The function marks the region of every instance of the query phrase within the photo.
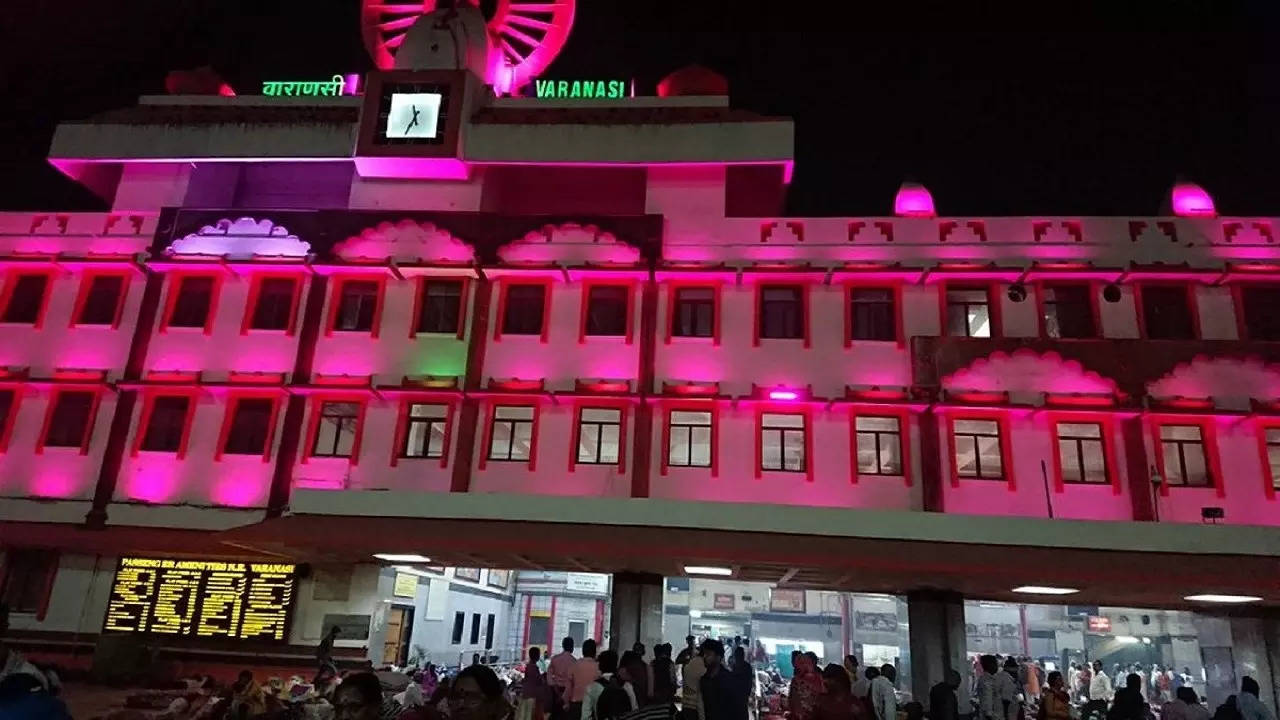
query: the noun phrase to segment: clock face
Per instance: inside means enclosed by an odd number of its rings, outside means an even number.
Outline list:
[[[437,137],[442,95],[435,92],[393,92],[390,97],[390,105],[382,135],[387,139],[433,139]]]

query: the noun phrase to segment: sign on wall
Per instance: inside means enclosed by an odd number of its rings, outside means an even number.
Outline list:
[[[416,575],[405,573],[396,573],[394,578],[393,595],[398,597],[415,598],[417,590],[418,580]]]
[[[898,618],[896,613],[882,612],[870,612],[856,611],[855,616],[855,629],[862,630],[884,632],[896,632],[898,628]]]
[[[1112,629],[1112,624],[1110,618],[1103,616],[1089,616],[1087,620],[1087,627],[1090,632],[1101,633],[1110,632]]]
[[[554,99],[573,98],[613,99],[627,97],[627,83],[622,80],[543,80],[539,79],[534,82],[535,97],[540,98]]]
[[[730,593],[715,593],[713,600],[713,608],[717,610],[731,610],[735,609],[736,603],[736,599],[734,595]]]
[[[180,636],[284,641],[293,604],[296,566],[290,564],[161,559],[124,557],[120,561],[113,583],[103,632],[130,632]]]
[[[802,613],[806,612],[805,591],[792,589],[771,589],[770,594],[770,611],[775,612],[783,612]]]
[[[464,580],[472,582],[479,583],[481,576],[481,570],[478,568],[466,568],[458,567],[454,569],[455,579]]]
[[[511,571],[507,570],[489,569],[487,577],[487,584],[491,587],[502,589],[509,588]]]
[[[610,575],[595,573],[580,573],[568,572],[566,576],[566,590],[572,592],[578,592],[596,594],[608,594]]]
[[[343,95],[358,95],[358,75],[345,75],[336,74],[327,80],[281,81],[263,81],[262,94],[269,96],[326,96],[333,97]]]

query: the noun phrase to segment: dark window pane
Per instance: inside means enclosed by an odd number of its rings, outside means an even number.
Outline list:
[[[947,330],[949,335],[964,337],[992,337],[990,304],[987,290],[979,288],[955,288],[946,291],[947,313]]]
[[[804,321],[801,294],[803,290],[797,287],[765,287],[761,289],[760,326],[760,338],[771,338],[796,339],[804,337]]]
[[[893,291],[886,289],[864,289],[853,289],[850,296],[851,305],[850,312],[851,325],[850,338],[857,340],[893,341],[897,339],[896,320]]]
[[[10,549],[6,554],[6,561],[4,585],[0,598],[7,606],[10,612],[23,613],[38,613],[43,604],[47,593],[51,588],[50,580],[57,570],[58,558],[57,553],[47,551]]]
[[[94,398],[93,392],[59,392],[55,401],[56,403],[45,440],[44,445],[48,447],[82,447],[88,430]]]
[[[204,327],[211,308],[214,279],[210,277],[182,277],[177,288],[178,295],[174,303],[168,325],[172,327]]]
[[[465,623],[465,614],[461,612],[455,612],[455,616],[451,636],[451,644],[461,644]]]
[[[589,292],[585,334],[593,336],[622,336],[626,334],[629,290],[624,287],[608,286],[590,287]]]
[[[101,275],[93,277],[77,322],[80,325],[110,325],[114,324],[119,304],[122,300],[122,292],[125,279],[117,275],[105,276]]]
[[[671,335],[678,337],[712,337],[714,333],[715,292],[714,288],[681,288],[676,291],[675,305],[673,309]]]
[[[504,312],[502,334],[517,335],[541,335],[544,321],[543,315],[546,286],[539,284],[508,285]]]
[[[267,398],[244,398],[237,401],[233,418],[224,450],[225,454],[239,454],[260,455],[265,451],[270,429],[270,420],[275,401]]]
[[[188,410],[189,398],[178,396],[162,396],[154,399],[150,416],[140,448],[145,451],[177,452],[180,447]]]
[[[26,274],[17,277],[3,316],[3,322],[11,323],[34,324],[37,320],[43,304],[48,282],[48,276],[41,274]]]
[[[420,312],[417,331],[423,333],[441,333],[456,334],[459,326],[462,298],[462,282],[458,280],[433,280],[427,282]]]
[[[251,323],[251,329],[287,330],[291,319],[296,286],[296,280],[289,278],[264,278],[261,283]]]
[[[956,419],[953,425],[953,437],[955,448],[954,462],[957,474],[961,477],[988,479],[1001,479],[1003,475],[1003,463],[999,425],[995,420],[968,420]]]
[[[1243,309],[1243,316],[1248,339],[1257,340],[1280,340],[1280,286],[1270,286],[1246,285],[1241,287],[1240,293]]]
[[[481,613],[473,613],[471,623],[470,644],[474,645],[479,643],[480,630],[481,624]]]
[[[1045,287],[1043,301],[1045,333],[1048,337],[1059,338],[1091,338],[1097,335],[1090,296],[1090,288],[1086,285],[1057,285]]]
[[[1143,319],[1147,338],[1156,339],[1194,339],[1194,327],[1188,293],[1190,288],[1176,286],[1143,286],[1141,290]]]
[[[348,281],[342,284],[340,302],[335,326],[335,330],[352,331],[371,331],[377,306],[379,289],[378,283],[371,281]]]
[[[15,394],[13,390],[0,390],[0,433],[4,433],[3,432],[9,419],[10,412],[12,411]]]

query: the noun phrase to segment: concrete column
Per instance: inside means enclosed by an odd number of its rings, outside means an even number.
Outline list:
[[[898,686],[910,689],[914,699],[919,701],[928,709],[929,691],[933,685],[943,680],[946,672],[953,669],[961,674],[962,682],[958,695],[962,698],[968,698],[971,680],[969,664],[966,659],[966,639],[963,597],[958,594],[936,591],[915,591],[907,594],[911,674],[909,687],[901,677]]]
[[[613,576],[611,607],[609,648],[620,653],[631,648],[637,641],[645,644],[647,653],[651,655],[653,647],[663,641],[662,626],[664,603],[663,576],[638,573],[620,573]]]

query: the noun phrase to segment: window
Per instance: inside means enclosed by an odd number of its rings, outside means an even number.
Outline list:
[[[229,454],[261,455],[266,452],[275,401],[269,398],[241,398],[236,401],[223,452]]]
[[[465,623],[465,613],[461,612],[455,612],[455,616],[452,629],[451,644],[456,645],[461,644]]]
[[[1003,462],[999,423],[995,420],[968,420],[956,419],[953,424],[954,456],[956,475],[963,478],[1003,479]]]
[[[513,284],[507,286],[501,332],[505,335],[538,335],[542,333],[544,318],[544,306],[547,287],[541,284]]]
[[[321,407],[321,414],[311,455],[319,457],[351,457],[357,436],[360,408],[359,404],[350,402],[324,402]]]
[[[293,317],[297,283],[297,279],[281,277],[267,277],[261,279],[250,325],[250,329],[269,330],[289,330]]]
[[[421,307],[417,323],[417,333],[437,333],[458,334],[461,322],[462,294],[463,282],[459,280],[446,280],[433,279],[425,281]]]
[[[1161,425],[1160,430],[1160,441],[1166,484],[1173,485],[1206,487],[1211,484],[1206,458],[1203,436],[1201,427],[1189,425]]]
[[[673,410],[669,416],[668,466],[710,467],[712,463],[712,414],[708,411],[685,411]]]
[[[1280,488],[1280,428],[1266,428],[1264,437],[1267,456],[1267,460],[1273,485],[1273,487]]]
[[[1190,288],[1178,286],[1143,286],[1140,291],[1142,304],[1143,321],[1146,337],[1152,339],[1194,339],[1195,335],[1189,296]]]
[[[802,305],[803,288],[795,286],[763,286],[760,291],[760,338],[798,339],[804,337],[804,311]]]
[[[341,284],[338,308],[334,324],[334,330],[366,332],[372,331],[378,304],[380,285],[377,281],[348,280]]]
[[[805,416],[796,414],[763,413],[761,423],[761,469],[766,470],[801,472],[805,471]]]
[[[1072,423],[1058,422],[1056,426],[1058,454],[1060,464],[1062,481],[1066,483],[1084,483],[1105,484],[1109,482],[1107,471],[1103,437],[1103,426],[1098,423]]]
[[[144,451],[169,452],[178,452],[182,445],[190,398],[185,396],[159,396],[152,399],[149,417],[139,448]]]
[[[526,406],[500,406],[495,408],[491,436],[491,441],[488,458],[494,460],[526,461],[530,459],[535,408]]]
[[[713,337],[715,318],[715,288],[690,287],[688,288],[678,288],[675,292],[672,320],[671,335],[677,337]]]
[[[617,409],[581,408],[578,432],[577,464],[617,464],[619,459],[621,420],[621,411]]]
[[[472,615],[470,639],[470,644],[475,645],[479,643],[481,624],[481,613],[473,613]]]
[[[172,327],[203,328],[207,325],[212,306],[215,278],[207,276],[179,276],[176,291],[177,295],[173,302],[167,326]]]
[[[35,325],[38,321],[42,312],[48,281],[48,274],[22,274],[11,280],[12,287],[3,316],[3,322]]]
[[[5,556],[5,571],[3,591],[0,596],[11,612],[20,613],[40,613],[43,609],[58,566],[58,554],[46,551],[10,549]]]
[[[896,316],[893,290],[882,288],[855,288],[850,290],[850,339],[857,340],[897,341]]]
[[[1242,306],[1240,310],[1248,339],[1269,341],[1280,340],[1280,313],[1275,312],[1280,306],[1280,286],[1262,285],[1245,285],[1240,288],[1239,295]]]
[[[0,452],[4,452],[7,439],[7,432],[9,429],[10,416],[13,411],[15,403],[15,392],[12,390],[6,390],[0,389]]]
[[[856,416],[855,422],[858,475],[903,475],[900,420],[895,417],[873,416]]]
[[[415,403],[409,405],[403,458],[440,458],[444,455],[448,405]]]
[[[116,323],[120,304],[122,300],[125,277],[118,275],[94,275],[88,278],[89,285],[78,316],[75,321],[77,325],[112,325]]]
[[[49,420],[43,446],[48,447],[83,447],[90,428],[95,397],[95,393],[87,391],[63,391],[55,395],[53,412]]]
[[[625,336],[627,331],[629,288],[622,286],[591,286],[588,290],[584,335],[593,336]]]
[[[985,288],[955,288],[946,290],[947,335],[961,337],[993,337],[992,325],[991,306],[988,292]]]
[[[486,650],[492,649],[494,642],[495,621],[496,621],[495,615],[491,613],[487,615],[486,623],[485,640],[484,646]]]
[[[1045,336],[1052,338],[1095,338],[1097,334],[1090,289],[1088,285],[1050,285],[1043,288],[1043,319]]]

